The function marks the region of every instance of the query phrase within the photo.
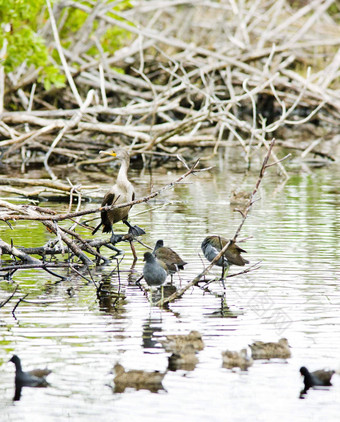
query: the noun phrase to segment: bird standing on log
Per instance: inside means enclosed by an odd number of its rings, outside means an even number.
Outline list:
[[[201,245],[201,248],[205,257],[211,262],[229,242],[229,245],[224,253],[215,263],[215,265],[222,267],[222,272],[221,279],[223,283],[225,276],[225,270],[229,268],[230,265],[234,265],[243,266],[250,262],[241,256],[241,252],[246,253],[246,251],[241,248],[232,240],[228,240],[221,236],[216,235],[206,236]]]
[[[143,269],[143,275],[146,282],[150,287],[161,287],[161,300],[163,300],[164,293],[163,286],[166,280],[168,273],[168,269],[165,263],[157,258],[150,252],[146,252],[144,255],[144,259],[145,263]],[[152,290],[150,290],[150,295],[149,300],[152,304]]]
[[[155,256],[166,264],[168,272],[169,272],[171,277],[171,282],[173,278],[173,274],[180,270],[183,270],[185,265],[187,264],[175,251],[168,247],[165,247],[163,240],[158,240],[155,245],[153,252]]]
[[[130,157],[127,151],[121,149],[116,152],[106,152],[104,151],[101,153],[115,157],[121,161],[121,166],[115,183],[109,191],[105,195],[102,202],[102,207],[113,205],[119,205],[133,201],[135,197],[134,187],[128,179],[127,174],[130,163]],[[136,226],[131,226],[127,220],[131,205],[129,206],[101,211],[101,221],[97,227],[93,230],[92,234],[95,234],[101,226],[103,226],[102,233],[107,233],[112,232],[111,243],[114,244],[121,240],[122,236],[114,234],[113,225],[118,222],[121,221],[129,227],[129,233],[133,236],[138,236],[144,234],[144,230]]]

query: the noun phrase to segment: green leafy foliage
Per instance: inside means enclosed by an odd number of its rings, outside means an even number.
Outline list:
[[[57,65],[60,61],[59,56],[55,48],[51,49],[46,45],[46,41],[39,34],[49,18],[45,0],[0,0],[0,49],[7,39],[7,51],[2,63],[6,73],[15,71],[23,63],[28,67],[32,66],[39,69],[39,82],[44,84],[44,88],[48,90],[53,86],[59,88],[65,86],[65,76]],[[88,14],[84,11],[77,8],[77,4],[86,6],[92,9],[93,5],[85,1],[75,3],[75,7],[65,7],[59,17],[59,22],[64,21],[59,34],[63,48],[71,48],[77,33],[82,27],[88,18]],[[110,26],[100,40],[103,50],[109,54],[113,54],[117,49],[121,48],[130,36],[129,31],[115,26]],[[108,15],[122,21],[119,12],[131,7],[130,0],[125,0],[118,3],[107,0],[107,4],[114,3]],[[89,42],[89,46],[86,54],[95,58],[100,54],[94,43]],[[98,29],[99,21],[95,20],[93,23],[92,34]]]
[[[5,38],[8,42],[7,49],[3,65],[7,73],[13,71],[24,62],[27,67],[33,66],[40,69],[39,81],[44,83],[45,88],[52,86],[50,85],[60,86],[64,85],[65,79],[64,75],[60,74],[59,70],[51,64],[47,47],[43,38],[38,35],[38,30],[45,18],[45,0],[0,0],[0,20],[1,24],[0,39],[0,44],[3,45]]]

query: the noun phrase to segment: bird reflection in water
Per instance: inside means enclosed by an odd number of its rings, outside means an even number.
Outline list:
[[[115,374],[114,381],[115,385],[114,390],[115,393],[123,393],[126,388],[132,388],[138,390],[144,389],[153,392],[157,392],[164,389],[162,382],[167,372],[154,371],[132,370],[126,371],[122,365],[117,362],[114,367]]]
[[[158,348],[158,346],[159,342],[157,338],[158,337],[154,338],[154,333],[158,333],[162,331],[161,325],[162,323],[162,319],[160,318],[148,318],[150,319],[146,319],[143,325],[142,342],[142,347],[147,349],[150,348]]]

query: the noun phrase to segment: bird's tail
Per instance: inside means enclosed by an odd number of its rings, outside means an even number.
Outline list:
[[[102,224],[102,222],[100,222],[92,232],[92,236],[93,235],[98,231]]]

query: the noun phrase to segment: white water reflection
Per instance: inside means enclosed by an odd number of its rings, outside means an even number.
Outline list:
[[[305,400],[297,399],[303,384],[298,371],[303,364],[312,370],[327,367],[338,369],[340,365],[340,324],[339,253],[340,204],[338,195],[339,169],[317,170],[313,175],[294,176],[285,186],[269,171],[263,182],[259,200],[255,205],[242,232],[242,237],[252,236],[241,246],[248,251],[247,258],[253,263],[261,261],[259,270],[228,280],[225,300],[221,299],[222,288],[219,283],[210,284],[211,294],[194,287],[166,310],[151,307],[142,291],[127,279],[132,259],[128,244],[123,246],[127,254],[121,265],[120,290],[125,296],[116,308],[110,294],[98,300],[93,286],[76,276],[54,285],[55,279],[38,271],[22,271],[14,275],[13,280],[20,284],[20,294],[30,293],[28,298],[56,300],[53,304],[42,305],[22,303],[16,311],[17,321],[11,316],[13,302],[0,309],[1,366],[2,374],[0,407],[3,420],[31,420],[132,421],[172,420],[179,417],[188,421],[266,421],[281,420],[294,417],[294,421],[312,421],[321,416],[328,421],[338,420],[339,409],[340,376],[335,375],[330,391],[309,391]],[[151,203],[132,208],[131,220],[145,229],[144,242],[151,245],[161,238],[189,263],[179,275],[183,284],[199,273],[206,264],[200,250],[201,241],[208,232],[232,236],[241,218],[229,204],[228,199],[232,188],[252,189],[256,177],[230,173],[222,168],[208,174],[194,177]],[[158,393],[129,390],[122,394],[113,394],[113,365],[118,360],[125,368],[163,371],[167,368],[169,353],[165,352],[158,340],[169,334],[186,333],[194,329],[202,333],[206,346],[198,355],[199,362],[194,371],[169,371],[163,381],[165,391]],[[239,350],[255,340],[276,340],[284,335],[292,347],[292,359],[266,363],[257,360],[246,374],[222,368],[222,349]],[[54,372],[48,377],[52,386],[46,389],[24,388],[21,400],[13,405],[11,399],[14,392],[14,368],[7,361],[14,352],[20,356],[25,369],[48,366]],[[13,288],[9,282],[1,281],[0,300],[4,300]],[[154,178],[159,186],[175,179],[175,174],[162,174]],[[112,268],[102,266],[95,274],[97,281],[110,274]],[[148,191],[148,175],[137,187],[140,196]],[[118,291],[119,281],[116,275],[110,278],[109,292]],[[137,255],[142,258],[145,248],[137,243]],[[140,273],[144,264],[140,259],[135,268]],[[67,293],[70,286],[75,292],[71,298]],[[153,209],[157,205],[167,203],[164,207]],[[175,284],[179,285],[180,279],[175,275]],[[31,228],[34,240],[35,223]],[[240,269],[231,267],[231,274]],[[211,272],[219,275],[220,268]],[[15,244],[23,244],[16,237]]]

